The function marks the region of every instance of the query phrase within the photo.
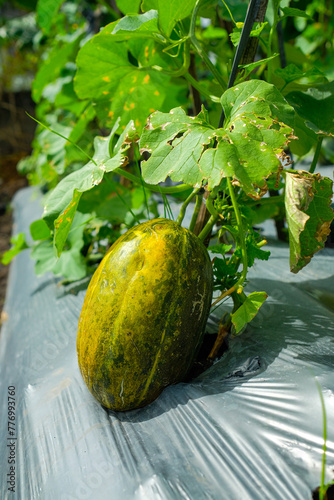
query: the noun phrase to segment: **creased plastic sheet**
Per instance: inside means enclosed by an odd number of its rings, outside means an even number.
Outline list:
[[[334,251],[325,250],[315,256],[309,266],[296,275],[289,273],[287,245],[273,242],[268,245],[272,255],[268,262],[258,264],[251,272],[247,291],[265,290],[270,296],[257,317],[243,334],[231,342],[229,350],[213,367],[192,382],[169,386],[154,403],[143,409],[124,413],[107,412],[92,397],[81,378],[76,357],[76,329],[85,291],[59,286],[59,280],[51,276],[36,277],[28,250],[21,253],[12,264],[5,309],[9,319],[3,324],[0,343],[1,447],[1,499],[54,500],[186,500],[218,499],[237,500],[309,500],[313,489],[320,484],[323,437],[322,412],[315,377],[322,388],[327,412],[328,430],[326,480],[333,479],[334,455],[334,357],[333,350],[334,328]],[[16,493],[8,492],[7,386],[16,386]],[[38,200],[33,201],[31,188],[19,192],[15,199],[16,232],[27,231],[30,222],[41,214]],[[208,327],[214,332],[217,327],[217,320],[211,316]]]

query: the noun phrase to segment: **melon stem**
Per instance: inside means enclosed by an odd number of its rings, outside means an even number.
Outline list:
[[[199,193],[202,188],[201,187],[193,190],[193,191],[186,199],[183,203],[181,207],[179,215],[176,220],[176,223],[180,225],[181,226],[183,219],[184,219],[187,207],[194,197]]]
[[[189,226],[189,230],[193,232],[195,227],[198,216],[202,202],[203,198],[203,194],[197,194],[196,197],[195,207],[193,213],[191,221]]]
[[[206,200],[206,207],[211,216],[210,217],[208,221],[198,236],[199,239],[204,242],[207,236],[208,236],[217,220],[219,216],[219,214],[216,210],[213,204],[212,192],[211,194]]]

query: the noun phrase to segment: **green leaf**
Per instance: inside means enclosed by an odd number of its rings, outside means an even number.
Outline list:
[[[221,39],[226,40],[227,36],[227,32],[224,28],[214,27],[211,23],[205,30],[202,34],[203,41],[204,40],[210,40]]]
[[[305,92],[298,91],[289,93],[286,97],[287,101],[295,108],[297,112],[305,121],[306,126],[318,134],[330,136],[334,136],[334,82],[324,84],[310,88]]]
[[[332,181],[328,178],[315,174],[299,170],[300,171],[287,171],[286,176],[285,199],[286,215],[289,234],[290,258],[290,268],[292,272],[296,273],[306,265],[308,264],[314,254],[322,248],[330,232],[330,225],[333,218],[333,211],[330,206],[332,197]]]
[[[296,155],[300,157],[304,156],[316,145],[317,141],[317,136],[314,131],[305,125],[305,122],[296,111],[294,127],[294,133],[298,138],[298,140],[293,140],[290,144],[290,149],[291,153]]]
[[[245,69],[249,72],[253,71],[255,69],[259,66],[266,63],[271,60],[275,58],[280,54],[276,53],[271,56],[263,59],[261,59],[251,63],[240,65],[237,67]]]
[[[246,238],[246,243],[248,263],[249,268],[253,266],[255,259],[263,260],[267,261],[270,256],[270,251],[266,251],[258,247],[259,235],[255,231],[251,230],[248,234]]]
[[[225,256],[222,258],[215,257],[212,262],[213,266],[214,284],[214,290],[221,290],[219,291],[227,290],[233,286],[240,278],[241,274],[238,270],[239,266],[239,259],[234,259],[233,256],[228,260]]]
[[[54,222],[55,233],[54,238],[54,244],[56,251],[57,258],[59,257],[65,244],[68,234],[71,228],[74,217],[80,200],[81,194],[77,189],[74,189],[72,198],[71,202],[67,208],[62,212]]]
[[[48,33],[52,25],[55,20],[54,18],[58,11],[60,7],[64,2],[66,0],[38,0],[37,5],[37,22],[41,29],[46,33]]]
[[[74,82],[74,87],[76,92],[80,99],[94,99],[95,101],[105,99],[107,95],[111,95],[117,87],[121,78],[123,78],[133,68],[129,62],[126,44],[114,41],[113,36],[102,32],[90,39],[79,51],[76,61],[78,67]]]
[[[47,156],[52,166],[58,174],[62,174],[65,169],[65,156],[66,154],[65,147],[67,140],[60,136],[47,129],[43,129],[37,136],[37,140],[40,145],[42,150]],[[59,123],[52,123],[52,129],[65,137],[69,137],[72,131],[72,127],[66,126]]]
[[[163,33],[165,33],[168,38],[171,34],[173,29],[177,21],[184,19],[190,15],[195,5],[196,0],[170,0],[168,3],[164,0],[158,0],[159,25]]]
[[[141,7],[144,12],[151,10],[151,9],[158,10],[158,0],[143,0],[142,3]]]
[[[231,321],[235,328],[234,336],[240,333],[244,326],[250,322],[255,316],[263,303],[264,303],[268,296],[265,292],[254,292],[249,294],[246,299],[243,303],[231,316]]]
[[[43,240],[35,245],[32,250],[31,255],[32,259],[36,260],[35,267],[35,274],[39,275],[43,274],[52,270],[52,268],[56,265],[57,261],[56,257],[55,257],[53,248],[52,241],[48,240]]]
[[[138,136],[132,120],[130,120],[128,124],[125,126],[123,131],[119,137],[114,147],[112,149],[112,141],[109,142],[109,150],[110,156],[115,155],[122,150],[126,151],[127,147],[125,146],[126,142],[128,144],[138,139]],[[120,120],[119,118],[115,124],[113,129],[111,133],[112,136],[118,128],[118,124]]]
[[[111,28],[107,26],[104,30],[86,43],[79,52],[77,59],[78,70],[75,79],[75,90],[81,99],[89,99],[96,103],[96,110],[97,114],[107,127],[111,127],[119,115],[121,118],[119,131],[132,119],[138,132],[146,123],[147,117],[154,111],[180,102],[177,94],[185,89],[185,82],[177,86],[172,82],[170,77],[145,66],[158,63],[155,60],[159,52],[158,64],[166,66],[163,60],[167,56],[162,53],[162,48],[150,45],[151,40],[137,40],[134,45],[138,62],[138,66],[129,61],[128,46],[132,44],[125,41],[117,42],[118,32],[110,35]],[[132,36],[136,31],[123,31]],[[176,65],[173,58],[169,58],[172,66]],[[115,27],[113,22],[112,31],[121,24],[121,20]],[[137,19],[146,15],[132,16]],[[124,18],[128,23],[130,18]],[[156,20],[152,17],[152,22]]]
[[[122,161],[120,161],[121,155],[120,154],[105,162],[105,171],[101,167],[102,175],[100,179],[100,172],[94,179],[94,171],[91,175],[92,183],[84,188],[80,188],[81,190],[75,188],[72,193],[70,202],[54,222],[54,244],[56,251],[58,257],[61,253],[72,225],[73,219],[77,210],[80,199],[83,192],[91,189],[102,181],[104,173],[111,171],[119,167]]]
[[[120,224],[124,221],[125,217],[129,210],[128,207],[132,207],[132,201],[131,190],[108,178],[108,182],[101,183],[101,184],[93,189],[82,194],[78,210],[84,213],[89,213],[94,212],[96,216],[104,220],[108,220],[113,224]],[[119,197],[116,192],[120,195]]]
[[[132,120],[139,133],[147,122],[147,117],[153,112],[161,108],[167,96],[167,89],[165,88],[166,76],[159,73],[153,70],[147,71],[139,71],[135,69],[123,77],[115,91],[111,100],[107,101],[103,101],[97,105],[96,110],[101,119],[106,118],[105,124],[110,127],[114,122],[114,117],[121,117],[120,126]]]
[[[237,28],[233,28],[233,32],[230,34],[230,38],[234,46],[238,46],[240,40],[242,29],[242,27],[235,27]],[[269,22],[265,22],[260,24],[256,23],[255,27],[251,30],[250,37],[259,37],[263,30]]]
[[[208,185],[209,189],[219,185],[223,177],[231,177],[238,181],[238,182],[247,195],[257,199],[267,190],[265,178],[277,170],[279,166],[279,161],[275,154],[275,150],[269,146],[264,137],[259,134],[256,136],[247,135],[247,129],[240,132],[233,129],[233,134],[226,133],[227,137],[219,141],[217,147],[208,149],[204,153],[200,161],[200,166],[203,172],[207,173]],[[253,126],[249,122],[247,125]],[[239,127],[243,126],[242,122]],[[257,189],[261,190],[260,194]]]
[[[108,137],[96,137],[94,141],[95,151],[93,159],[83,168],[69,175],[60,182],[47,200],[47,207],[44,212],[43,217],[49,225],[61,206],[61,211],[57,218],[53,221],[54,229],[54,246],[58,258],[62,251],[73,222],[82,193],[91,189],[101,183],[105,174],[114,170],[122,165],[125,159],[123,153],[128,149],[129,145],[124,145],[120,148],[117,147],[117,153],[110,157],[111,144],[117,128],[118,121]],[[134,127],[130,123],[127,128],[128,132]],[[126,141],[127,134],[122,137]],[[55,206],[51,206],[54,202]]]
[[[87,273],[86,264],[83,256],[80,251],[84,244],[83,236],[84,226],[84,221],[87,220],[87,215],[81,214],[77,211],[74,221],[74,228],[70,231],[68,239],[68,248],[62,252],[60,258],[55,257],[53,246],[51,240],[44,240],[34,246],[31,255],[34,260],[36,260],[35,267],[35,271],[37,275],[43,274],[49,271],[53,272],[56,276],[60,276],[70,281],[75,281],[83,278]]]
[[[240,115],[246,114],[255,114],[254,118],[261,117],[260,120],[264,117],[270,118],[273,122],[278,121],[292,126],[294,119],[294,112],[292,108],[282,96],[275,86],[259,80],[251,80],[237,85],[227,90],[220,99],[225,112],[226,120],[232,121]]]
[[[2,264],[5,265],[9,264],[13,258],[23,250],[27,248],[29,248],[26,242],[24,233],[20,233],[10,239],[11,247],[10,249],[3,254],[1,261]]]
[[[302,78],[317,77],[324,77],[324,75],[318,68],[314,67],[310,68],[309,70],[305,71],[300,70],[295,64],[290,64],[283,68],[278,68],[275,70],[275,74],[284,80],[287,84]]]
[[[50,229],[53,229],[53,222],[63,210],[65,210],[72,200],[74,189],[75,189],[79,192],[83,192],[90,189],[95,185],[99,184],[102,180],[104,172],[100,165],[96,165],[91,161],[80,169],[70,174],[61,180],[53,190],[48,194],[44,208],[43,217]]]
[[[37,104],[41,99],[44,87],[51,82],[54,82],[61,74],[66,64],[71,61],[74,61],[78,50],[79,45],[84,35],[83,30],[77,30],[76,37],[73,41],[64,43],[61,46],[57,45],[51,50],[48,57],[40,66],[34,80],[32,87],[32,97]]]
[[[96,114],[93,106],[86,103],[86,109],[82,110],[81,114],[69,134],[68,139],[70,142],[77,143],[83,134],[88,131],[88,124],[94,119]],[[67,144],[66,147],[70,147]],[[71,144],[72,148],[74,146]]]
[[[282,7],[281,9],[285,15],[280,18],[282,19],[285,17],[301,17],[309,19],[313,19],[304,11],[296,8],[285,7]]]
[[[228,252],[233,248],[233,245],[229,245],[221,243],[221,244],[212,245],[208,247],[208,249],[211,253],[224,255]]]
[[[174,182],[183,182],[198,188],[206,180],[210,190],[219,185],[223,177],[230,177],[237,181],[248,195],[258,199],[267,189],[265,178],[280,168],[279,157],[292,136],[292,128],[285,123],[293,123],[294,112],[274,86],[254,79],[229,89],[222,97],[222,103],[226,115],[224,128],[218,129],[211,127],[205,114],[201,112],[197,117],[188,117],[181,108],[174,109],[168,114],[157,112],[151,116],[149,126],[143,131],[140,142],[141,150],[151,153],[150,159],[142,163],[142,174],[145,181],[152,184],[163,182],[168,175]]]
[[[51,232],[45,221],[46,220],[40,219],[35,221],[30,225],[30,233],[32,237],[33,240],[36,241],[48,239],[51,237]]]
[[[165,180],[168,175],[175,182],[181,181],[194,186],[200,186],[203,179],[203,175],[199,168],[197,163],[203,152],[205,146],[211,142],[214,130],[204,121],[200,115],[195,118],[187,116],[181,108],[176,108],[165,114],[158,112],[153,114],[150,120],[150,128],[144,130],[140,142],[141,151],[146,150],[152,153],[148,161],[142,163],[142,174],[145,181],[152,184],[157,184]]]
[[[76,116],[80,116],[81,114],[89,104],[89,100],[78,100],[78,97],[74,90],[73,83],[73,79],[71,76],[71,80],[63,85],[62,84],[61,90],[58,90],[57,94],[54,101],[56,107],[61,109],[70,111]]]
[[[116,0],[116,4],[118,8],[124,15],[131,14],[136,14],[138,13],[141,0]]]
[[[158,23],[158,14],[156,10],[151,10],[143,14],[135,15],[128,15],[122,18],[116,25],[111,33],[113,35],[117,35],[113,40],[120,40],[120,35],[124,35],[124,39],[136,37],[143,38],[141,37],[147,38],[145,37],[153,36],[153,33],[159,32]],[[103,30],[105,34],[109,34],[109,29],[108,27]],[[113,25],[109,25],[110,27]]]

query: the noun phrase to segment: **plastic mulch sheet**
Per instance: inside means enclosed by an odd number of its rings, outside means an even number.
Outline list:
[[[312,498],[312,490],[320,484],[323,440],[323,416],[316,380],[320,383],[326,407],[328,424],[326,480],[333,479],[334,455],[334,251],[326,249],[317,254],[309,265],[295,276],[289,272],[288,247],[273,241],[267,247],[272,254],[268,262],[261,262],[251,270],[246,291],[263,290],[270,294],[261,311],[243,334],[230,342],[230,348],[219,361],[194,381],[168,387],[157,400],[145,408],[125,413],[106,412],[91,395],[80,376],[76,354],[76,338],[77,324],[85,292],[77,287],[62,287],[52,275],[36,277],[29,251],[21,252],[12,264],[5,308],[8,318],[3,324],[0,341],[1,467],[1,499],[44,500],[202,500],[206,499],[241,500],[307,500]],[[41,215],[39,200],[31,201],[33,191],[29,188],[19,192],[15,199],[15,232],[28,231],[30,222]],[[15,441],[8,433],[8,387],[15,387]],[[213,332],[217,327],[214,318],[210,318],[209,327]],[[10,469],[9,458],[14,457],[14,469]],[[11,476],[15,492],[9,490]]]

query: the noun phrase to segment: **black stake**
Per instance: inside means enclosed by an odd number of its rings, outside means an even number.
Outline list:
[[[228,88],[232,87],[234,83],[238,69],[239,64],[249,39],[250,34],[254,23],[259,11],[261,0],[250,0],[250,2],[247,11],[245,20],[241,34],[240,39],[234,58],[231,72],[228,84]],[[223,124],[225,116],[224,110],[222,110],[218,128],[221,128]]]

